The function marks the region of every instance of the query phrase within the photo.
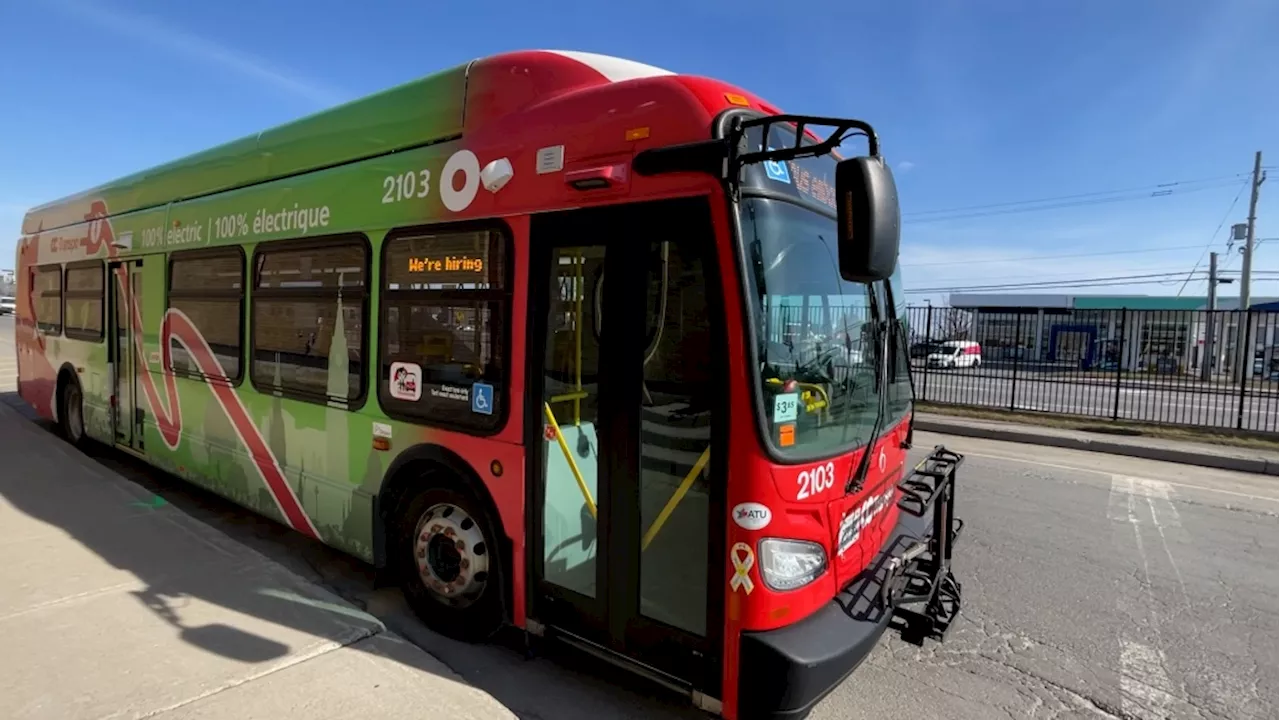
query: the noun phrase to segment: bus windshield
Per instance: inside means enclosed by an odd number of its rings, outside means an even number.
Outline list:
[[[875,314],[874,296],[870,285],[845,281],[838,272],[835,219],[785,200],[746,196],[741,205],[741,224],[748,268],[748,296],[757,340],[756,369],[771,443],[782,456],[808,459],[869,442],[877,410],[875,347],[870,335]]]

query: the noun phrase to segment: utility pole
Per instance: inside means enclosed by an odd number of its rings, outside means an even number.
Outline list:
[[[1207,313],[1205,325],[1204,348],[1201,365],[1201,381],[1210,381],[1216,358],[1215,337],[1216,305],[1217,295],[1216,288],[1218,283],[1217,272],[1218,253],[1210,253],[1208,294],[1207,301]]]
[[[1242,250],[1243,258],[1241,275],[1240,304],[1237,315],[1238,319],[1238,330],[1236,376],[1237,381],[1245,376],[1246,370],[1252,366],[1253,359],[1251,350],[1248,346],[1250,331],[1248,326],[1252,259],[1255,237],[1256,210],[1261,186],[1265,180],[1265,174],[1261,170],[1262,152],[1258,150],[1255,154],[1255,162],[1251,182],[1251,194],[1244,246]]]

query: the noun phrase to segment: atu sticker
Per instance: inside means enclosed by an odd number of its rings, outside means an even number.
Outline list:
[[[390,393],[393,398],[399,400],[415,402],[419,400],[421,396],[422,369],[417,363],[393,362],[390,369]]]
[[[735,506],[732,511],[732,517],[735,524],[747,530],[760,530],[768,526],[771,521],[772,514],[770,509],[763,504],[752,502],[745,502]]]

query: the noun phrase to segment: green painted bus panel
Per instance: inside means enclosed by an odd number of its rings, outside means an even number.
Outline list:
[[[247,364],[238,395],[324,543],[372,562],[373,502],[390,457],[372,449],[373,422],[394,426],[395,447],[408,447],[424,438],[424,429],[386,420],[372,394],[359,409],[321,405],[255,391]],[[196,379],[176,378],[175,389],[180,404],[182,435],[175,449],[167,446],[153,416],[147,421],[146,452],[153,463],[189,481],[283,523],[288,524],[264,484],[252,458],[209,385]],[[160,327],[168,302],[163,293],[144,293],[144,324],[148,329]],[[160,289],[168,269],[165,254],[143,256],[148,282],[155,281]],[[156,331],[144,335],[144,352],[149,358],[161,356],[160,336]],[[328,353],[345,357],[343,333],[335,333]],[[338,364],[330,366],[331,382],[345,385],[345,368]],[[158,388],[166,381],[160,361],[149,366]],[[246,332],[242,346],[247,351],[250,307],[246,301],[242,318]],[[368,367],[366,381],[373,387],[377,380],[375,367]],[[375,253],[382,234],[370,234]],[[245,245],[246,258],[252,258],[254,245]],[[246,275],[252,278],[252,264],[246,262]]]
[[[59,336],[47,338],[47,356],[59,358],[63,364],[84,370],[76,374],[81,384],[84,399],[82,408],[86,436],[106,442],[112,440],[109,400],[111,393],[107,363],[105,339],[101,344]]]
[[[152,224],[121,223],[117,226],[134,232],[133,253],[182,250],[227,245],[240,245],[278,239],[293,239],[388,228],[429,221],[449,214],[441,199],[438,182],[442,169],[459,147],[457,142],[448,142],[272,182],[172,205],[164,218],[151,217]]]
[[[176,202],[431,143],[462,134],[467,65],[461,65],[373,95],[125,177],[81,193],[33,209],[24,219],[23,234],[30,234],[82,222],[90,202],[104,199],[112,215]]]

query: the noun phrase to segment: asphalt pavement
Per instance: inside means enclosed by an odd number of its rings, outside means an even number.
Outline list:
[[[893,639],[879,645],[867,662],[813,712],[815,720],[903,716],[947,718],[1265,718],[1277,715],[1277,613],[1277,478],[1075,451],[918,433],[916,457],[940,442],[967,455],[959,476],[957,508],[967,525],[956,549],[955,566],[965,594],[965,609],[947,642],[918,648]],[[419,670],[419,692],[441,677],[460,678],[521,717],[533,720],[617,718],[689,718],[706,716],[636,680],[564,651],[527,660],[517,637],[481,646],[461,644],[429,633],[414,619],[394,589],[378,587],[369,567],[118,453],[98,449],[85,461],[126,476],[144,497],[157,497],[170,509],[287,569],[314,589],[294,588],[305,597],[329,597],[377,620],[390,634],[407,639],[440,663],[439,673]],[[122,627],[117,644],[95,643],[95,657],[106,666],[119,662],[135,639]],[[70,697],[85,678],[68,673],[58,691]],[[0,327],[0,361],[12,356],[11,333]],[[57,563],[32,546],[28,564]],[[155,682],[153,668],[132,677],[138,687]]]
[[[1171,379],[1166,383],[1124,380],[1118,384],[1095,379],[1073,379],[1069,376],[1054,377],[1025,373],[1015,376],[1009,369],[985,368],[946,370],[915,368],[915,383],[919,398],[927,402],[1068,414],[1149,422],[1182,424],[1276,432],[1280,402],[1271,382],[1247,385],[1242,404],[1240,388]]]

